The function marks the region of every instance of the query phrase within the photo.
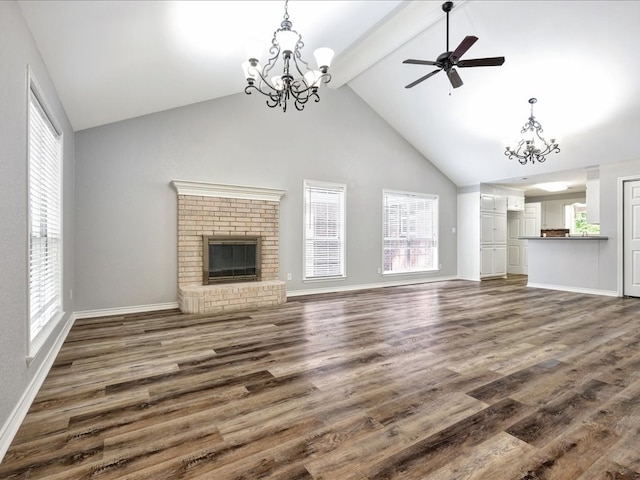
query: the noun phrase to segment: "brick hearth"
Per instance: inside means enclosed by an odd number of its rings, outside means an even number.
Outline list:
[[[286,302],[285,282],[279,280],[279,201],[285,191],[264,188],[180,181],[174,180],[172,184],[178,193],[178,298],[180,310],[187,313],[211,313],[233,311],[278,305]],[[261,281],[249,282],[208,285],[202,285],[203,267],[203,235],[230,236],[261,236]]]

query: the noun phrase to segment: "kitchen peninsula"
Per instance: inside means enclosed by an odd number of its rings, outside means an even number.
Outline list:
[[[608,236],[573,236],[537,236],[519,237],[523,240],[528,240],[528,286],[532,287],[607,295],[611,295],[616,292],[603,291],[599,284],[600,250],[606,247]]]

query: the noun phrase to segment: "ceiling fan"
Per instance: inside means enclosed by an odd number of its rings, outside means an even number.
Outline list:
[[[460,60],[461,56],[479,39],[474,36],[466,36],[453,52],[449,51],[449,13],[453,7],[453,2],[447,1],[442,5],[442,9],[446,14],[446,45],[447,51],[439,55],[435,61],[411,59],[407,59],[402,62],[405,64],[428,65],[437,66],[438,68],[424,76],[405,86],[406,89],[411,88],[442,70],[445,71],[453,88],[457,88],[463,85],[461,78],[454,67],[464,68],[468,67],[489,66],[499,66],[503,64],[505,59],[504,57],[495,57],[464,60]]]

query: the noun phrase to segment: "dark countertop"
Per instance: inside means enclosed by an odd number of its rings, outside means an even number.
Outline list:
[[[562,236],[552,237],[554,236],[543,237],[539,236],[535,236],[519,237],[520,240],[562,240],[566,241],[579,240],[608,240],[608,236],[598,236],[594,235],[580,236],[573,235],[575,236],[564,237]]]

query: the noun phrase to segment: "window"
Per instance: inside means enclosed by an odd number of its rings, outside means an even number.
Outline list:
[[[47,325],[60,317],[62,313],[62,254],[61,203],[62,137],[47,111],[35,85],[31,83],[29,94],[28,121],[28,163],[29,243],[29,326],[30,350],[33,350],[34,341]]]
[[[345,277],[345,202],[346,186],[342,185],[317,182],[304,181],[304,279],[320,279],[341,278]]]
[[[383,255],[384,273],[389,274],[432,271],[438,269],[438,196],[431,195],[383,191]]]
[[[565,228],[570,229],[570,234],[575,235],[598,235],[600,232],[600,226],[597,224],[593,224],[587,223],[586,210],[586,205],[581,203],[573,203],[575,204],[565,205]]]

